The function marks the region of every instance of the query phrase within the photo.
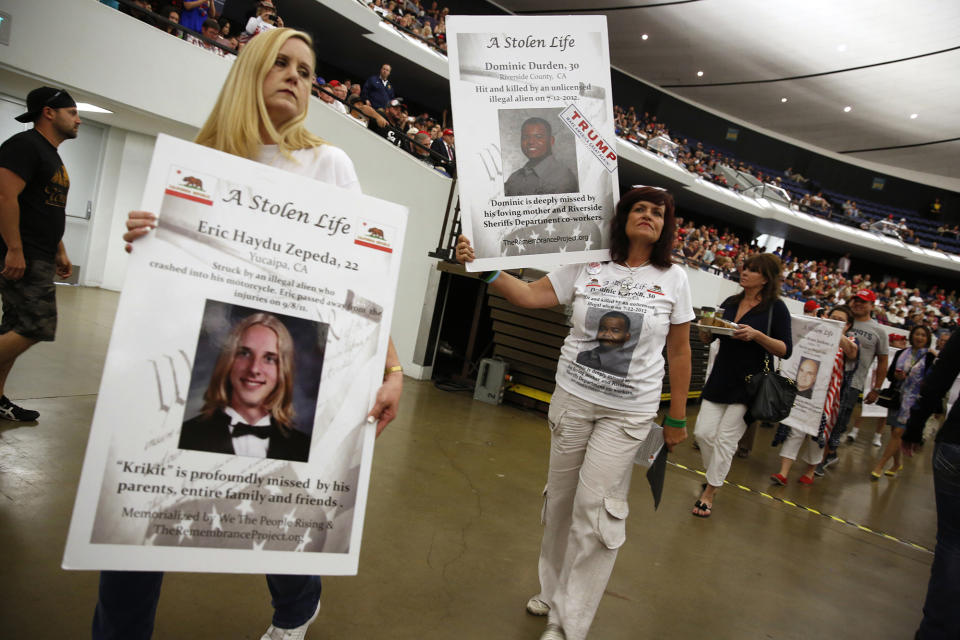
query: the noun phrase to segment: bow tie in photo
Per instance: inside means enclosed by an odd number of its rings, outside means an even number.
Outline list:
[[[270,437],[272,430],[271,426],[253,426],[242,423],[238,423],[233,426],[231,437],[235,438],[250,435],[263,439]]]

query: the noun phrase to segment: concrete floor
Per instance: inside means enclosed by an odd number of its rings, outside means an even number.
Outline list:
[[[751,490],[728,486],[719,493],[712,519],[696,519],[689,514],[703,478],[692,471],[669,466],[663,503],[655,513],[643,473],[635,474],[626,542],[593,626],[591,638],[613,640],[645,638],[692,639],[911,639],[920,617],[932,554],[769,498],[780,497],[932,549],[936,532],[929,451],[908,462],[900,478],[870,482],[868,474],[877,451],[866,438],[841,450],[841,461],[811,488],[792,483],[771,490],[768,475],[779,468],[776,450],[768,446],[772,433],[761,429],[751,458],[735,461],[729,479]],[[533,412],[473,402],[470,394],[438,391],[431,383],[407,380],[400,416],[380,438],[376,447],[359,576],[327,578],[321,614],[307,637],[321,639],[537,639],[545,622],[524,613],[523,604],[537,589],[536,566],[540,534],[539,516],[549,442],[544,418]],[[6,387],[8,396],[43,414],[37,426],[0,422],[0,638],[87,638],[96,595],[97,573],[63,571],[59,566],[118,295],[100,289],[59,288],[61,315],[58,342],[36,346],[19,360]],[[270,620],[269,596],[261,576],[170,574],[166,577],[154,638],[258,638]],[[693,469],[701,468],[699,454],[686,442],[670,458]]]

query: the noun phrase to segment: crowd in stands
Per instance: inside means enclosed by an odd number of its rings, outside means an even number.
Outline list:
[[[426,3],[421,0],[376,0],[370,1],[358,0],[364,5],[376,12],[382,19],[391,24],[400,31],[422,42],[431,48],[445,55],[447,51],[446,32],[446,17],[449,13],[449,8],[439,7],[437,2],[430,2],[429,8],[423,8]]]
[[[368,128],[446,176],[455,175],[455,143],[452,129],[444,128],[439,120],[428,113],[411,114],[404,100],[397,96],[390,80],[391,65],[384,63],[378,73],[371,76],[362,84],[349,79],[338,80],[316,77],[311,93],[324,104],[360,126]],[[217,4],[215,0],[132,0],[132,6],[111,0],[100,0],[104,4],[113,6],[139,20],[220,56],[232,57],[252,38],[266,30],[284,26],[272,0],[259,0],[242,29],[238,31],[230,21],[221,17],[217,20]],[[401,20],[402,26],[419,28],[422,36],[430,30],[435,42],[443,40],[447,8],[439,8],[434,1],[429,9],[423,10],[420,1],[386,2],[376,0],[368,5],[389,20]],[[190,31],[196,31],[203,37],[199,37]],[[176,24],[190,30],[179,29]]]
[[[866,273],[851,274],[849,255],[845,255],[836,261],[801,257],[779,248],[773,252],[780,257],[784,265],[782,296],[806,302],[813,301],[819,308],[829,308],[846,302],[858,291],[866,289],[876,292],[875,317],[879,323],[909,330],[916,326],[925,326],[933,332],[952,330],[960,325],[960,300],[956,290],[946,291],[935,285],[924,291],[896,278],[877,279]],[[699,224],[678,217],[678,235],[674,250],[676,258],[689,266],[702,269],[735,280],[744,260],[765,250],[753,243],[744,241],[735,233],[726,228],[719,230],[715,225]]]
[[[635,107],[614,106],[616,134],[627,141],[673,159],[687,171],[713,183],[738,191],[757,186],[774,187],[771,199],[784,201],[779,193],[787,194],[790,207],[814,216],[892,237],[906,243],[960,255],[960,226],[950,227],[906,210],[851,197],[822,187],[790,167],[782,171],[758,166],[736,158],[726,152],[670,131],[666,124],[647,112],[641,116]],[[937,198],[929,207],[930,216],[942,214],[942,204]]]

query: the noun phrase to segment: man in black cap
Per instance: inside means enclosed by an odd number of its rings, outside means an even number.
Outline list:
[[[0,325],[0,418],[17,421],[35,421],[40,413],[14,405],[3,393],[7,377],[17,357],[38,341],[53,341],[57,320],[54,275],[66,278],[72,273],[72,267],[62,242],[69,177],[56,148],[65,140],[75,138],[81,122],[75,102],[66,91],[43,86],[30,92],[27,98],[27,112],[15,119],[21,122],[34,122],[34,128],[13,136],[0,145],[0,260],[4,261],[0,275],[0,297],[2,301],[2,321]]]

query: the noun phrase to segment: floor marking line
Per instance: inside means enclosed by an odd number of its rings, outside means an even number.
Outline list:
[[[873,529],[861,524],[853,522],[837,516],[821,512],[813,508],[748,487],[724,479],[724,484],[736,487],[746,492],[756,494],[795,508],[803,510],[829,519],[879,537],[884,538],[933,555],[933,550],[919,544],[899,538],[885,532]],[[691,468],[679,463],[668,460],[667,463],[672,466],[704,476],[706,472]]]

